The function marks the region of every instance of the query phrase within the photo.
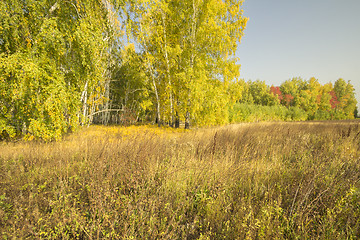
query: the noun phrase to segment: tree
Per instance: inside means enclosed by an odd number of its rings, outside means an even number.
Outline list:
[[[312,119],[315,117],[315,114],[318,109],[318,106],[320,102],[321,96],[320,90],[321,86],[317,79],[313,77],[308,80],[309,81],[303,82],[301,83],[303,83],[302,87],[299,87],[299,94],[297,99],[296,100],[296,104],[301,108],[307,112],[309,117]]]
[[[125,124],[133,123],[138,120],[144,120],[146,117],[148,112],[153,106],[150,95],[152,94],[149,90],[151,87],[151,82],[147,81],[146,75],[142,61],[142,57],[137,53],[135,51],[135,46],[132,44],[128,44],[121,52],[119,58],[119,65],[113,70],[111,80],[110,88],[111,112],[110,114],[112,123]]]
[[[283,101],[283,96],[281,91],[280,88],[281,87],[276,86],[278,87],[271,86],[270,88],[270,92],[276,97],[277,101],[275,102],[280,103],[281,103],[282,99]]]
[[[329,84],[323,84],[325,85],[321,86],[319,91],[320,93],[319,106],[319,110],[324,111],[331,111],[332,107],[331,100],[333,97],[330,93],[333,89],[333,87],[331,83],[327,83]]]
[[[277,99],[278,99],[275,95],[271,93],[271,89],[266,85],[265,81],[262,81],[259,80],[252,82],[250,80],[249,85],[249,89],[255,104],[266,106],[266,105],[269,106],[274,105],[277,103]]]
[[[115,39],[110,37],[111,31],[116,31],[109,21],[109,10],[112,8],[107,0],[99,1],[54,1],[42,0],[38,1],[6,0],[0,3],[1,14],[0,27],[0,100],[2,111],[0,115],[0,130],[9,131],[12,136],[19,135],[25,135],[29,138],[41,138],[46,140],[57,139],[70,128],[76,127],[80,123],[91,121],[96,108],[104,102],[104,92],[106,80],[107,59],[111,42]]]
[[[234,56],[237,46],[241,39],[247,20],[246,18],[242,17],[242,11],[241,9],[242,1],[221,1],[217,0],[201,1],[188,1],[189,24],[185,28],[188,32],[188,36],[186,44],[190,46],[185,53],[185,59],[189,56],[188,64],[189,78],[185,85],[189,92],[187,112],[195,119],[207,119],[211,122],[213,118],[207,115],[203,115],[199,109],[203,108],[204,100],[220,103],[217,107],[226,110],[226,101],[220,102],[218,100],[226,98],[226,90],[228,83],[239,76],[239,67],[236,63],[236,59]],[[205,96],[199,96],[196,90],[202,88],[206,91],[207,85],[211,86],[219,86],[223,85],[225,87],[217,88],[220,94],[209,94]],[[223,95],[220,99],[214,98]]]
[[[298,101],[298,97],[300,93],[300,91],[305,89],[306,87],[306,82],[302,79],[299,77],[295,78],[293,78],[289,80],[287,80],[283,83],[280,85],[280,89],[284,97],[282,100],[282,104],[286,105],[287,106],[297,106],[299,105]]]
[[[333,95],[332,97],[331,92],[333,88],[331,83],[329,83],[322,86],[320,86],[318,98],[318,109],[315,114],[315,119],[322,120],[327,120],[333,118],[331,117],[332,111],[332,101]]]
[[[226,93],[228,84],[239,76],[239,67],[234,56],[237,45],[241,38],[247,19],[242,17],[241,5],[242,1],[229,0],[225,1],[215,0],[191,0],[181,1],[177,0],[167,1],[163,0],[153,1],[138,0],[131,3],[130,7],[133,13],[127,27],[132,33],[142,52],[143,60],[147,76],[152,83],[152,88],[156,119],[163,122],[169,122],[172,126],[175,118],[182,116],[185,122],[185,126],[189,128],[190,120],[200,125],[224,122],[224,115],[227,111],[227,105],[229,98]]]
[[[354,118],[354,110],[355,112],[357,102],[355,97],[354,88],[352,84],[351,84],[349,80],[347,84],[345,80],[341,78],[335,82],[334,87],[334,91],[337,98],[338,103],[336,106],[336,117],[341,119],[346,118],[350,118],[350,119]]]

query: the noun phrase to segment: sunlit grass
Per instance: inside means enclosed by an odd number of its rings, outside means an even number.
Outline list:
[[[149,239],[308,239],[316,238],[331,239],[358,238],[360,233],[360,125],[358,121],[336,122],[262,123],[232,125],[216,128],[189,130],[143,126],[119,127],[90,126],[67,136],[62,141],[49,143],[35,142],[0,143],[0,232],[3,238],[94,239],[102,238]]]

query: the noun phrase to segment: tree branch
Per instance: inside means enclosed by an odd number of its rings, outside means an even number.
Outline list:
[[[105,110],[101,110],[88,115],[88,117],[95,115],[99,113],[106,112],[120,112],[121,110],[121,112],[125,110],[122,109],[103,109]]]

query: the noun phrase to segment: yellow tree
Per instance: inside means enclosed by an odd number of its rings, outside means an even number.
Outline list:
[[[313,77],[306,81],[299,93],[299,95],[297,99],[296,98],[297,105],[307,112],[310,118],[314,118],[315,114],[318,109],[318,106],[321,95],[320,96],[321,85],[316,78]]]
[[[144,54],[144,60],[150,81],[152,81],[157,119],[167,121],[172,125],[175,118],[180,117],[185,121],[185,127],[189,128],[190,120],[198,124],[212,124],[224,122],[227,114],[227,105],[230,99],[227,94],[228,84],[239,76],[239,67],[235,53],[246,25],[247,19],[243,17],[241,7],[243,1],[233,0],[188,0],[184,1],[176,0],[167,1],[163,0],[152,1],[138,0],[131,5],[134,12],[133,20],[129,22],[128,28],[131,29]]]
[[[341,119],[346,118],[350,118],[350,119],[354,118],[354,113],[356,109],[356,106],[357,102],[355,97],[354,88],[350,81],[346,82],[344,79],[340,78],[335,82],[334,87],[334,91],[337,97],[338,102],[336,109],[336,117]]]
[[[331,92],[333,89],[331,82],[320,87],[318,99],[318,109],[316,113],[315,118],[316,119],[322,120],[331,119],[331,112],[332,108],[331,103],[332,95],[331,97]]]
[[[229,82],[234,81],[239,75],[239,66],[236,62],[235,52],[243,34],[246,25],[247,19],[243,17],[241,7],[243,1],[229,0],[225,1],[217,0],[190,0],[184,2],[185,16],[187,15],[189,20],[185,24],[184,30],[186,38],[184,52],[183,56],[185,60],[188,76],[185,80],[185,86],[188,91],[185,124],[189,126],[190,117],[196,122],[203,124],[210,123],[210,124],[221,123],[227,118],[227,110],[226,106],[230,100],[226,92]]]
[[[41,138],[46,140],[57,139],[70,128],[77,126],[81,115],[84,123],[92,114],[103,100],[104,96],[105,76],[110,45],[112,40],[108,34],[112,28],[108,20],[110,6],[108,1],[77,0],[63,1],[35,0],[24,1],[20,0],[5,0],[0,2],[0,102],[2,106],[0,117],[0,131],[9,131],[13,135],[17,134]],[[116,4],[115,0],[110,2]]]

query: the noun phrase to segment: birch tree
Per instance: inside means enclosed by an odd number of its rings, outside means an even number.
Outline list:
[[[239,67],[235,56],[235,52],[243,34],[247,19],[243,17],[241,7],[242,1],[230,0],[225,1],[217,0],[190,0],[182,1],[176,0],[168,1],[162,0],[152,1],[140,0],[131,5],[134,15],[128,27],[132,32],[135,39],[139,44],[142,51],[150,55],[156,60],[152,62],[151,67],[147,66],[148,71],[152,70],[153,82],[153,89],[156,101],[157,117],[173,125],[177,116],[182,118],[185,122],[185,127],[189,128],[190,120],[200,125],[221,123],[226,120],[227,110],[226,104],[230,103],[226,93],[228,83],[236,79],[239,75]]]
[[[43,0],[35,1],[5,0],[0,2],[0,101],[2,110],[0,114],[0,130],[10,132],[12,136],[21,135],[31,138],[41,138],[46,140],[57,139],[65,132],[81,123],[87,123],[98,106],[104,102],[104,93],[107,62],[111,40],[108,36],[110,25],[108,19],[110,6],[106,5],[106,1],[81,1],[75,0],[65,1]],[[118,3],[112,0],[113,6]]]

